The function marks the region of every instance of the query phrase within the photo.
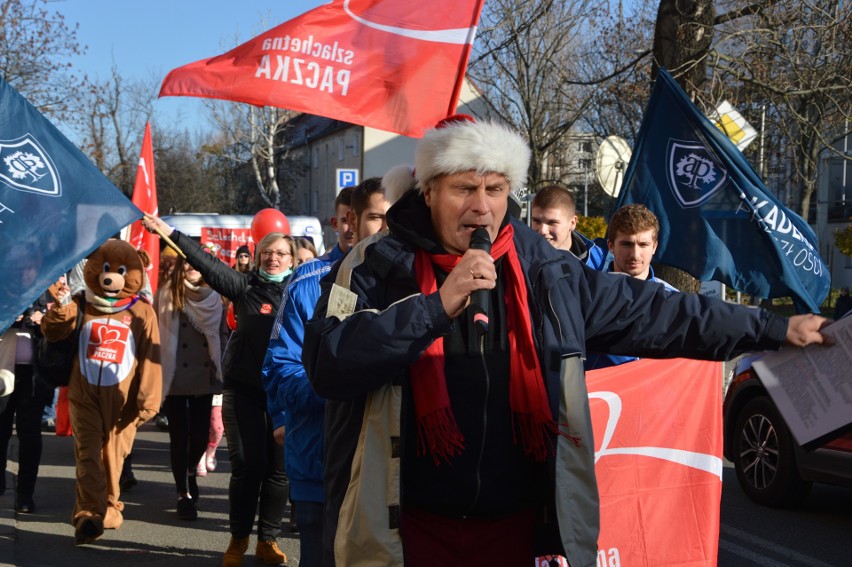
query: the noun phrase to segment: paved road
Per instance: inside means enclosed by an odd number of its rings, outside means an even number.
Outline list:
[[[792,509],[776,509],[758,505],[750,501],[737,483],[733,468],[724,468],[718,567],[846,567],[852,563],[852,490],[825,485],[816,484],[808,497],[799,507]]]
[[[119,530],[109,530],[91,545],[75,546],[70,518],[75,493],[73,439],[44,433],[44,452],[35,495],[36,514],[14,514],[13,474],[16,470],[16,439],[12,443],[6,493],[0,497],[0,565],[35,567],[80,566],[113,564],[128,567],[155,565],[178,565],[185,567],[221,565],[221,557],[229,542],[227,511],[227,486],[229,475],[225,441],[219,449],[219,468],[200,480],[199,518],[192,522],[178,520],[175,509],[176,495],[169,465],[168,433],[157,430],[151,423],[140,428],[134,451],[134,472],[140,483],[122,497],[125,503],[124,524]],[[279,545],[288,557],[290,566],[298,566],[298,536],[287,531],[286,526],[279,537]],[[261,565],[250,554],[245,561],[246,566]],[[253,554],[255,542],[253,535],[248,553]]]

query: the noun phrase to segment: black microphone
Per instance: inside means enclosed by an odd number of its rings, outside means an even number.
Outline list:
[[[487,333],[489,321],[488,315],[489,293],[489,289],[482,289],[472,292],[471,297],[470,308],[473,315],[474,328],[481,335]],[[474,230],[472,234],[469,246],[470,248],[484,251],[490,255],[492,244],[487,229],[481,227]]]

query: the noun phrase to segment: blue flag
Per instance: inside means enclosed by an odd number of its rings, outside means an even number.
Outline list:
[[[650,98],[616,206],[638,203],[644,204],[658,216],[660,224],[659,244],[655,257],[659,262],[682,269],[701,281],[720,281],[736,290],[764,298],[791,297],[799,310],[817,313],[830,288],[830,275],[818,252],[816,236],[810,226],[773,196],[735,145],[695,107],[681,88],[665,70],[661,70]]]
[[[141,212],[50,122],[4,81],[0,80],[0,267],[0,331],[8,328],[31,303],[63,274],[108,238],[142,216]]]

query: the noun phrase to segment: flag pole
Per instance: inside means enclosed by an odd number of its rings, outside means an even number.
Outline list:
[[[187,258],[184,252],[171,240],[169,236],[164,233],[156,224],[152,226],[153,231],[157,233],[171,248],[183,258],[185,259]]]

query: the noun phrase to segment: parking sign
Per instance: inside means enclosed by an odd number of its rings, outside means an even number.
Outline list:
[[[336,170],[337,176],[337,184],[336,188],[338,193],[344,187],[356,186],[359,182],[359,169],[348,169],[338,168]]]

